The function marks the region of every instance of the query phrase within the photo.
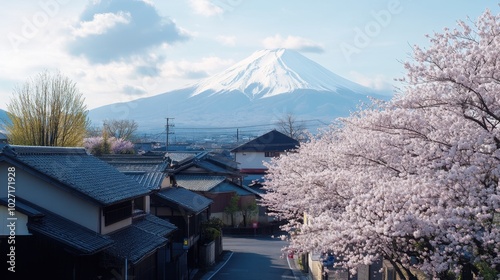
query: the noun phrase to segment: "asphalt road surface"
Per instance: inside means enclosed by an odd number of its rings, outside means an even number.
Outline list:
[[[228,250],[233,252],[231,257],[227,262],[210,280],[261,280],[273,280],[286,279],[291,280],[295,278],[288,264],[286,256],[280,251],[287,243],[277,238],[265,237],[246,238],[240,237],[224,237],[223,243],[224,250]]]

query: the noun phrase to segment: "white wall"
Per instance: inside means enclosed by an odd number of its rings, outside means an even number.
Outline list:
[[[235,160],[238,164],[238,168],[241,169],[263,169],[267,168],[263,165],[263,162],[270,162],[272,158],[273,157],[265,157],[265,153],[263,152],[237,152],[239,153],[235,153]]]
[[[100,232],[100,226],[99,222],[100,210],[99,206],[91,203],[69,192],[44,181],[38,177],[34,176],[18,167],[16,167],[15,174],[15,196],[23,199],[57,214],[96,232]],[[7,178],[8,168],[13,166],[5,162],[0,162],[0,197],[7,197]]]
[[[8,212],[8,208],[0,204],[0,236],[10,236],[10,229],[8,226],[11,222],[15,222],[15,236],[24,235],[31,235],[28,230],[27,226],[28,218],[27,216],[18,211],[15,211],[15,216],[10,216]],[[18,218],[15,220],[8,220],[8,218]]]

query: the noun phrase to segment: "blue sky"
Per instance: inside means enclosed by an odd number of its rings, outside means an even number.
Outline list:
[[[0,13],[0,62],[0,108],[5,109],[15,87],[44,70],[58,71],[74,80],[85,97],[88,108],[150,96],[181,88],[220,71],[260,49],[284,47],[294,49],[339,75],[369,87],[385,90],[393,88],[393,79],[402,77],[404,73],[401,61],[410,60],[411,45],[425,46],[428,42],[424,35],[440,32],[446,27],[455,28],[457,20],[474,20],[488,8],[495,14],[499,13],[498,1],[367,0],[352,1],[238,0],[93,0],[89,1],[67,0],[29,0],[25,1],[3,1]]]

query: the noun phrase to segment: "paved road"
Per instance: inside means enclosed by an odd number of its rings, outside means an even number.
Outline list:
[[[223,242],[224,250],[229,250],[233,252],[226,264],[210,279],[213,280],[250,280],[261,279],[265,280],[296,279],[293,274],[288,264],[286,256],[283,256],[281,250],[287,243],[275,238],[258,237],[254,238],[228,237],[224,237]]]

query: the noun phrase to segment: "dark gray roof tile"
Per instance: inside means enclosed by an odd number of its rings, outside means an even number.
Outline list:
[[[194,162],[194,166],[195,165],[206,170],[211,173],[222,174],[233,175],[237,175],[237,174],[236,170],[232,169],[231,168],[217,165],[205,160],[202,160]]]
[[[153,195],[161,200],[171,204],[180,206],[184,209],[190,212],[195,213],[199,213],[204,210],[208,208],[213,201],[212,200],[181,187],[172,187],[163,189]]]
[[[126,175],[132,178],[136,181],[138,182],[145,187],[146,187],[151,190],[159,189],[165,177],[165,173],[157,171],[151,172],[144,172],[140,171],[138,172],[122,172]]]
[[[31,205],[30,207],[44,214],[43,218],[32,220],[27,224],[30,231],[47,237],[65,245],[83,255],[87,255],[94,254],[107,248],[113,245],[114,242],[108,236],[102,235],[64,218],[43,209]],[[16,200],[16,204],[20,203]]]
[[[242,152],[246,151],[251,152],[264,152],[283,151],[296,149],[299,145],[298,141],[280,132],[273,130],[248,142],[241,145],[232,150],[233,153],[238,152]]]
[[[170,152],[170,151],[165,155],[167,156],[173,161],[179,162],[180,163],[193,159],[199,153],[197,152]]]
[[[117,169],[122,172],[137,171],[163,171],[166,169],[167,163],[162,155],[161,157],[155,156],[133,155],[103,155],[98,158],[115,167]]]
[[[214,154],[209,154],[209,160],[232,169],[238,169],[237,162],[232,158],[227,157],[225,156]]]
[[[194,175],[176,175],[175,177],[178,185],[189,190],[194,191],[198,191],[205,192],[209,191],[218,185],[225,181],[226,177],[222,176],[216,176]]]
[[[255,193],[233,183],[225,181],[210,190],[211,193],[217,193],[232,192],[236,192],[239,196],[254,195],[255,195]]]
[[[15,158],[25,164],[45,175],[61,183],[70,189],[76,191],[81,194],[102,205],[107,205],[148,194],[150,190],[144,187],[136,181],[120,172],[105,162],[93,156],[87,154],[83,148],[38,147],[20,146],[11,146],[16,154]]]
[[[164,237],[168,235],[178,229],[175,225],[165,220],[150,214],[148,214],[138,220],[134,220],[133,226],[138,228],[142,230],[159,236]]]
[[[140,262],[144,258],[148,256],[156,250],[164,245],[168,240],[155,234],[145,231],[138,227],[130,226],[126,228],[109,234],[111,238],[115,242],[114,245],[106,250],[107,253],[117,258],[124,260],[125,258],[133,264]]]

